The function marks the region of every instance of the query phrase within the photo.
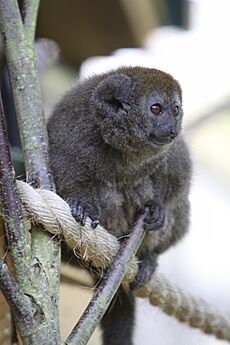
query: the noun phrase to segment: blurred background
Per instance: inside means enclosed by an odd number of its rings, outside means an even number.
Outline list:
[[[229,40],[230,24],[229,18],[230,8],[229,0],[110,0],[81,1],[77,0],[41,0],[38,22],[36,47],[46,116],[48,117],[56,103],[62,96],[78,79],[122,65],[139,65],[161,69],[172,74],[181,84],[183,91],[185,119],[184,126],[185,135],[190,148],[194,164],[191,198],[192,211],[190,233],[181,243],[162,256],[158,268],[172,280],[194,294],[201,296],[221,309],[228,311],[230,307],[230,252],[229,248],[230,212],[230,72],[229,64],[230,58]],[[163,314],[159,309],[149,306],[146,300],[138,300],[135,345],[149,344],[168,345],[219,345],[224,343],[192,329]],[[75,283],[74,274],[65,264],[63,271],[61,289],[61,322],[63,335],[67,335],[92,296],[93,290],[84,286],[83,279],[88,284],[89,277],[79,275],[80,284]],[[23,177],[23,167],[19,140],[6,69],[3,56],[1,58],[1,84],[7,116],[11,146],[17,175]],[[100,345],[100,330],[97,329],[89,344]],[[54,41],[47,41],[41,38],[47,38]]]

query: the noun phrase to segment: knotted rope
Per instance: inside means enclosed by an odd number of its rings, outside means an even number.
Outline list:
[[[42,189],[35,190],[27,184],[21,181],[17,181],[17,184],[22,205],[23,214],[25,218],[26,222],[41,224],[46,230],[55,235],[62,236],[69,247],[73,249],[78,257],[86,261],[90,262],[96,267],[107,267],[113,260],[119,248],[119,242],[116,238],[99,225],[96,230],[91,229],[91,220],[87,218],[85,226],[80,226],[72,216],[68,204],[56,194],[50,191]],[[230,315],[221,313],[218,309],[206,303],[203,299],[195,298],[186,292],[170,282],[161,274],[155,272],[151,280],[141,288],[136,291],[136,295],[140,297],[148,297],[151,304],[160,307],[166,314],[171,315],[193,327],[199,328],[206,333],[215,335],[217,338],[226,340],[230,342]],[[127,273],[125,279],[130,282],[134,279],[138,266],[136,258],[134,258],[130,265]]]

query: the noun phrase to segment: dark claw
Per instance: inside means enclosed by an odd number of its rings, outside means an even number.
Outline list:
[[[72,214],[75,219],[78,223],[81,223],[79,224],[83,226],[85,225],[86,217],[87,217],[85,211],[85,210],[82,206],[81,207],[79,203],[76,207],[77,208],[72,209]]]
[[[87,214],[86,215],[85,210],[83,207],[82,210],[80,221],[80,225],[83,226],[84,226],[86,222]]]
[[[73,199],[70,199],[68,202],[69,205],[71,210],[72,215],[78,223],[80,223],[81,226],[84,226],[86,222],[86,219],[89,215],[86,208],[82,206],[81,205],[79,202]],[[99,222],[98,218],[96,216],[94,217],[90,217],[92,221],[91,223],[91,227],[94,229],[98,226]]]
[[[165,210],[163,206],[158,203],[154,201],[150,201],[152,202],[148,202],[145,206],[146,208],[147,214],[144,220],[144,226],[145,230],[149,231],[153,230],[157,230],[163,226],[165,221]]]
[[[75,219],[77,222],[81,222],[84,216],[84,209],[78,204],[75,209],[72,209],[72,214]]]
[[[71,210],[72,215],[78,223],[80,223],[82,226],[85,225],[86,216],[84,208],[80,205],[80,203],[74,200],[71,200],[68,202]]]
[[[91,225],[92,229],[94,229],[98,226],[99,222],[100,221],[96,218],[94,219],[92,219]]]

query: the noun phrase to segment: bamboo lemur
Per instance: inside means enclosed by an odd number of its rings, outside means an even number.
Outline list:
[[[132,286],[133,289],[149,279],[155,269],[158,255],[177,242],[187,232],[189,219],[189,202],[188,197],[191,174],[191,164],[188,150],[181,133],[181,126],[183,114],[181,89],[178,83],[170,74],[154,69],[139,67],[124,67],[89,78],[80,82],[68,92],[56,107],[48,123],[50,154],[50,163],[59,195],[70,202],[73,214],[83,225],[86,215],[92,219],[92,227],[96,228],[98,222],[117,237],[129,233],[139,211],[147,206],[148,212],[145,221],[145,226],[148,231],[138,252],[138,256],[140,260],[139,271]],[[103,345],[133,345],[133,333],[135,300],[132,292],[124,292],[121,287],[118,295],[102,320],[103,338]],[[158,234],[157,246],[153,248],[151,229]]]

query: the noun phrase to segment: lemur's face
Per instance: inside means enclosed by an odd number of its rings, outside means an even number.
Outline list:
[[[98,85],[92,98],[94,109],[95,120],[101,129],[102,136],[107,144],[124,151],[138,151],[147,146],[151,147],[160,146],[164,146],[172,143],[180,131],[183,114],[181,90],[179,84],[169,75],[161,71],[153,69],[145,69],[136,67],[122,70],[105,77]]]

